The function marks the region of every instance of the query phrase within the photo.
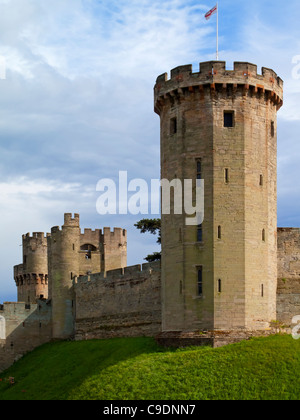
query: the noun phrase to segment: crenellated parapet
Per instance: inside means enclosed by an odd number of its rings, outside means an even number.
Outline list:
[[[262,97],[270,101],[279,109],[283,103],[283,81],[273,70],[263,67],[262,74],[258,73],[256,65],[245,62],[234,62],[234,70],[227,70],[225,61],[211,61],[200,63],[200,72],[193,73],[191,64],[177,67],[171,71],[171,76],[168,80],[168,74],[164,73],[157,78],[156,84],[154,89],[155,95],[155,112],[160,115],[164,101],[168,100],[172,102],[181,100],[188,96],[199,92],[204,98],[204,92],[208,91],[218,99],[218,94],[233,95],[239,92],[244,96],[248,95]]]
[[[145,276],[145,274],[152,275],[150,274],[160,272],[161,268],[160,260],[156,262],[148,263],[131,266],[99,273],[95,273],[87,276],[76,277],[74,280],[74,286],[78,287],[101,281],[105,281],[107,285],[117,282],[122,281],[122,282],[131,281],[135,279],[137,280],[141,277]]]

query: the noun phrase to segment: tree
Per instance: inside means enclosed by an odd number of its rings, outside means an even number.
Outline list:
[[[145,233],[148,232],[154,235],[158,234],[157,243],[161,245],[161,219],[142,219],[134,225],[137,229],[139,229],[141,233]],[[149,255],[144,259],[148,262],[152,262],[161,260],[161,252],[156,252],[154,253]]]

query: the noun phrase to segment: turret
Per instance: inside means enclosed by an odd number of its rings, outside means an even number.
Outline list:
[[[258,330],[267,328],[276,315],[277,250],[276,245],[277,217],[277,190],[276,186],[277,152],[277,112],[283,104],[283,82],[272,69],[263,68],[261,76],[257,71],[257,66],[249,63],[234,63],[234,70],[227,70],[225,62],[213,61],[200,64],[200,71],[193,74],[191,65],[181,66],[171,71],[170,80],[165,73],[158,77],[155,87],[155,112],[160,116],[161,130],[161,178],[171,180],[192,179],[195,187],[196,179],[204,179],[204,222],[196,226],[186,226],[186,214],[162,214],[162,269],[163,331],[234,330]]]
[[[61,229],[54,227],[51,230],[51,236],[48,237],[48,255],[49,277],[49,296],[52,301],[53,325],[53,338],[62,339],[70,337],[74,332],[74,307],[73,284],[73,278],[79,275],[79,261],[78,254],[80,250],[80,236],[79,215],[75,214],[73,218],[71,214],[65,214],[64,219],[64,224]]]
[[[29,233],[22,236],[23,256],[23,264],[14,267],[14,277],[18,290],[18,301],[28,303],[36,303],[37,299],[42,298],[48,298],[48,277],[47,254],[47,239],[43,233],[34,233],[31,237]]]

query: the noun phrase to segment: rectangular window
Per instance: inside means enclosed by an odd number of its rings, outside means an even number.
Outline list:
[[[218,226],[218,239],[221,239],[222,237],[222,230],[221,226]]]
[[[202,178],[202,161],[201,159],[197,159],[196,162],[197,170],[196,174],[196,178],[197,180],[201,180]]]
[[[234,111],[224,111],[224,127],[229,128],[230,128],[234,127]]]
[[[198,225],[197,230],[197,242],[203,242],[203,229],[202,224],[200,225]]]
[[[173,117],[170,121],[170,135],[173,135],[177,133],[177,118],[175,117],[174,119]]]
[[[263,175],[260,175],[260,186],[263,186]]]
[[[225,183],[228,184],[229,182],[229,169],[227,168],[226,167],[224,171],[224,175]]]
[[[262,283],[261,288],[261,296],[264,297],[264,286]]]
[[[179,286],[180,289],[179,291],[180,293],[181,296],[183,292],[183,283],[181,279],[180,284],[180,288]]]
[[[198,296],[202,296],[203,294],[203,267],[201,266],[199,267],[198,268],[198,275],[197,284]]]
[[[220,278],[218,281],[218,293],[221,293],[222,291],[222,281]]]
[[[275,137],[275,124],[273,120],[271,123],[271,137]]]

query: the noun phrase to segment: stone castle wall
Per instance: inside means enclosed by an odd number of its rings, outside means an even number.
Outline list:
[[[292,324],[292,318],[300,314],[300,229],[288,228],[280,228],[278,231],[278,274],[277,297],[277,320],[282,323],[289,326]]]
[[[26,353],[43,344],[50,341],[52,336],[51,325],[51,305],[44,300],[40,300],[37,304],[13,303],[6,303],[0,306],[0,372],[7,368]]]
[[[147,264],[139,265],[78,278],[74,281],[74,290],[76,297],[76,320],[75,327],[77,340],[119,337],[148,336],[154,336],[161,332],[161,283],[160,262]]]

